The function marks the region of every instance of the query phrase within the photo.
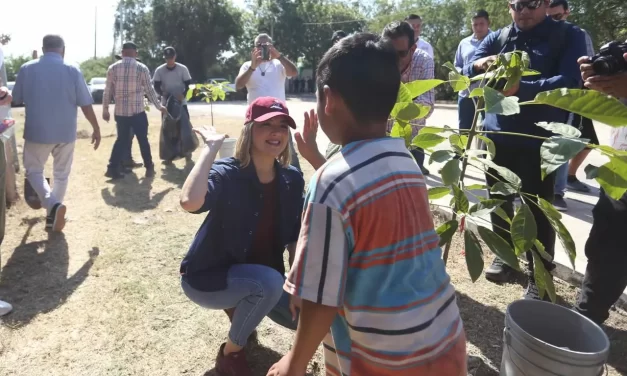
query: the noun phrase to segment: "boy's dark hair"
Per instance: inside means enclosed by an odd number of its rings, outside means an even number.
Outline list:
[[[416,14],[411,14],[407,16],[404,21],[413,20],[422,20],[420,16]]]
[[[488,12],[482,9],[475,12],[475,13],[472,17],[473,20],[477,18],[484,18],[488,21],[490,21],[489,14]]]
[[[404,21],[394,21],[385,26],[382,33],[382,37],[390,39],[397,39],[404,36],[408,37],[409,44],[409,48],[411,48],[415,42],[415,34],[413,29],[411,25]]]
[[[561,6],[565,9],[563,10],[567,10],[569,9],[569,5],[567,0],[551,0],[550,4],[549,5],[550,8],[554,8],[560,6]]]
[[[342,97],[352,115],[358,122],[368,124],[387,120],[396,102],[401,80],[398,64],[397,54],[389,40],[370,33],[357,33],[342,39],[325,53],[317,68],[317,87],[320,100],[324,100],[324,85],[328,86]]]
[[[334,32],[331,39],[332,41],[332,43],[334,43],[339,40],[347,36],[347,33],[342,30],[338,30]]]

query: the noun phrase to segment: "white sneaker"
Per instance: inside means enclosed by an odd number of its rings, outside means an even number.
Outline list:
[[[1,300],[0,301],[0,317],[5,315],[11,312],[13,308],[10,304]]]

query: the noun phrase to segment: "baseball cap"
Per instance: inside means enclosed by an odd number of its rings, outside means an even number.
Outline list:
[[[176,51],[173,47],[169,46],[165,48],[163,52],[164,57],[172,57],[176,56]]]
[[[123,50],[128,49],[130,49],[137,50],[137,46],[134,42],[130,41],[127,41],[123,43],[122,48]]]
[[[260,97],[253,101],[248,108],[246,114],[245,122],[248,123],[252,121],[259,122],[263,122],[276,117],[283,117],[287,119],[291,128],[295,129],[296,127],[295,121],[289,116],[289,112],[284,102],[274,97]]]

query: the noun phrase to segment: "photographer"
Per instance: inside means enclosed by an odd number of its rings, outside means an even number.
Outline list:
[[[580,297],[576,307],[577,311],[600,325],[609,317],[609,311],[611,307],[620,297],[627,286],[627,249],[624,243],[624,232],[627,228],[627,193],[618,201],[611,198],[601,189],[599,200],[593,210],[593,225],[584,250],[588,260]],[[578,60],[585,87],[618,97],[627,105],[627,69],[612,75],[600,75],[596,73],[588,57],[583,57]],[[624,128],[613,128],[612,147],[627,151],[627,133]],[[623,56],[627,68],[627,52]]]

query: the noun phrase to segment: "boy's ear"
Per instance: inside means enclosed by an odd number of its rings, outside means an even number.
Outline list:
[[[334,93],[330,88],[330,87],[326,85],[323,87],[324,99],[324,110],[326,115],[329,116],[336,111],[335,110],[335,109],[337,105],[337,100],[335,97]]]

